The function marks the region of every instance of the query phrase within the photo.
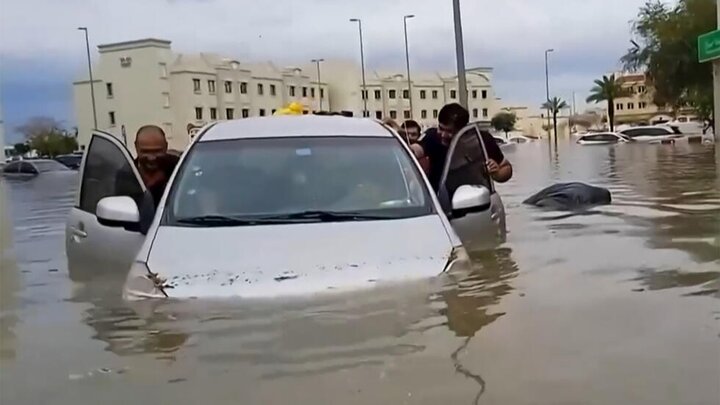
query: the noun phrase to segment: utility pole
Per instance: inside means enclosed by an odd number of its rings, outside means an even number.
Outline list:
[[[91,96],[93,116],[93,121],[94,125],[93,129],[97,129],[97,118],[95,97],[94,88],[94,81],[92,72],[92,68],[90,52],[88,31],[87,27],[78,27],[78,30],[84,31],[85,37],[88,69],[90,84]]]
[[[353,18],[349,21],[358,23],[359,36],[360,46],[361,68],[362,76],[362,93],[361,97],[363,100],[363,117],[369,117],[369,113],[367,107],[367,98],[370,96],[367,92],[364,56],[363,34],[362,29],[362,20],[357,18]]]
[[[456,49],[456,53],[459,99],[460,103],[464,108],[468,109],[468,99],[465,67],[464,50],[460,4],[460,0],[453,0],[453,6],[454,26]]]
[[[414,17],[414,15],[405,15],[403,18],[405,46],[406,66],[407,70],[407,84],[409,101],[410,111],[410,118],[412,119],[414,114],[413,113],[412,93],[410,72],[409,51],[408,45],[407,24],[407,20]]]
[[[546,106],[547,120],[548,134],[548,138],[550,138],[550,108],[549,103],[550,103],[549,80],[548,54],[554,51],[554,49],[545,49],[545,73],[546,95]]]
[[[319,105],[319,111],[323,111],[323,101],[321,84],[320,67],[320,63],[324,61],[325,60],[321,58],[319,59],[312,59],[311,62],[316,64],[317,70],[317,85],[318,89]]]

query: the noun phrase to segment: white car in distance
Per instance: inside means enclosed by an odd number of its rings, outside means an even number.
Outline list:
[[[611,132],[605,132],[601,133],[591,133],[585,134],[579,137],[576,142],[581,145],[602,145],[624,143],[632,142],[632,140],[624,136]]]
[[[617,132],[619,134],[625,136],[637,142],[644,143],[664,143],[671,144],[684,137],[683,134],[675,127],[664,125],[656,125],[654,126],[642,126],[627,128]]]
[[[486,154],[476,126],[470,124],[453,139],[439,187],[440,193],[435,194],[411,151],[395,132],[374,120],[333,116],[284,116],[253,118],[215,123],[202,129],[182,157],[155,212],[147,213],[147,196],[127,150],[116,138],[104,133],[94,132],[80,173],[81,187],[68,221],[66,246],[69,265],[126,272],[125,298],[254,297],[307,294],[369,287],[381,283],[435,276],[466,260],[464,245],[505,237],[505,215],[503,205],[485,168]]]

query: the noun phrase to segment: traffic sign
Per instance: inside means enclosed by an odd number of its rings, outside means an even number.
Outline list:
[[[704,34],[698,37],[698,52],[699,62],[706,62],[720,58],[720,29],[712,32]]]

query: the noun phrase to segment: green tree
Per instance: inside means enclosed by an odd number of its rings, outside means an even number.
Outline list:
[[[17,143],[13,145],[13,154],[16,156],[20,156],[24,155],[30,151],[30,147],[25,143],[20,142],[22,143]]]
[[[506,111],[501,111],[494,116],[491,120],[491,126],[496,130],[505,132],[506,139],[508,136],[508,132],[513,131],[517,121],[517,117],[514,113]]]
[[[568,104],[563,100],[557,97],[553,97],[552,99],[543,103],[542,108],[549,111],[552,116],[553,121],[554,137],[554,141],[557,146],[557,132],[557,116],[561,111],[563,109],[568,108]]]
[[[717,27],[716,0],[679,0],[674,6],[659,0],[649,0],[641,7],[633,26],[634,39],[633,46],[621,60],[626,69],[635,71],[644,70],[654,89],[653,102],[657,105],[670,107],[675,115],[681,107],[692,106],[701,118],[708,119],[712,114],[712,63],[698,63],[697,36],[712,31]]]
[[[616,80],[615,75],[610,75],[594,81],[595,85],[591,88],[590,93],[586,100],[587,103],[599,103],[604,101],[607,102],[607,113],[609,120],[610,131],[614,131],[615,103],[615,99],[626,96],[628,95],[628,91],[622,88],[620,82]]]
[[[77,149],[77,142],[76,138],[65,131],[59,122],[52,118],[46,117],[34,117],[29,119],[26,123],[17,128],[18,132],[24,135],[30,148],[36,150],[40,156],[45,156],[54,157],[58,155],[70,153]]]

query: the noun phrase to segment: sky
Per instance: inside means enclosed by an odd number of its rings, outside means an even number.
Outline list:
[[[271,60],[281,65],[305,63],[313,58],[359,59],[357,26],[348,18],[362,18],[367,69],[405,71],[403,15],[415,14],[408,22],[410,61],[412,71],[452,71],[456,70],[452,0],[38,0],[0,0],[0,97],[8,138],[16,140],[15,128],[33,115],[52,116],[70,127],[75,124],[72,100],[72,81],[86,70],[84,35],[77,26],[88,26],[92,52],[98,44],[152,37],[171,40],[174,52],[217,52],[239,60],[253,62]],[[494,67],[494,90],[504,104],[537,107],[545,100],[544,50],[553,47],[549,62],[551,95],[571,101],[574,91],[580,111],[594,79],[622,68],[618,60],[630,46],[631,24],[644,0],[461,0],[466,67],[485,66]]]

